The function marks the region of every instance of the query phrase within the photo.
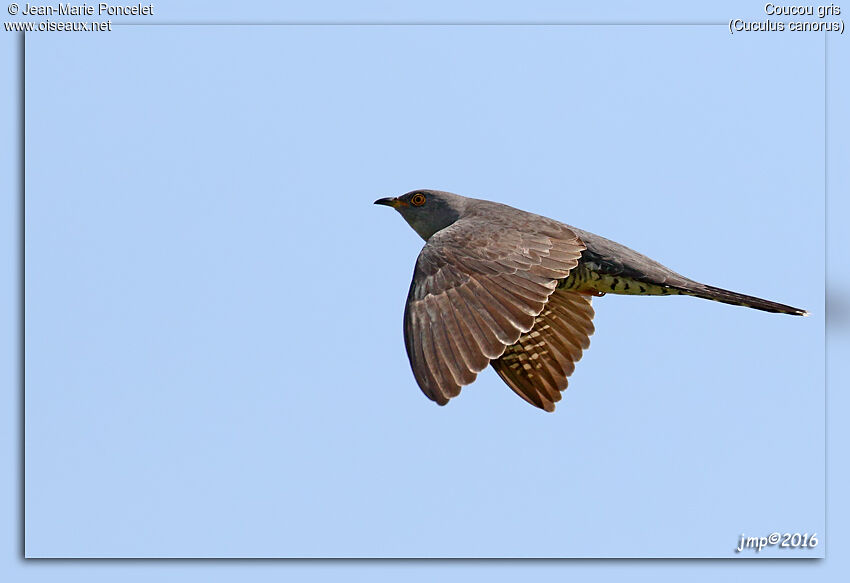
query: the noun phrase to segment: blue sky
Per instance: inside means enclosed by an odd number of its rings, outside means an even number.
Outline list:
[[[42,34],[27,37],[27,231],[26,547],[29,557],[395,556],[731,557],[740,535],[762,536],[774,531],[824,532],[824,355],[823,38],[818,35],[730,35],[724,27],[217,26],[213,27],[119,27],[106,37]],[[370,202],[418,187],[442,188],[538,212],[627,244],[694,279],[810,309],[812,318],[791,318],[686,298],[601,298],[595,302],[597,331],[555,415],[525,405],[489,370],[444,409],[421,396],[404,357],[400,315],[420,240],[397,215]],[[650,9],[600,13],[541,4],[526,14],[495,7],[492,18],[723,21],[732,15],[720,5],[705,13]],[[160,14],[163,20],[210,19],[274,20],[266,10],[237,15],[224,6],[196,12],[189,5]],[[398,19],[473,19],[473,11],[392,13]],[[279,12],[279,19],[359,18],[328,5],[325,12]],[[813,551],[763,550],[764,557],[822,556],[835,538]],[[833,111],[839,152],[847,113]],[[525,568],[557,577],[561,564],[543,563]],[[834,64],[846,56],[843,38],[833,36]],[[378,5],[363,8],[362,21],[382,14]],[[493,569],[492,564],[465,563],[456,569]],[[828,200],[832,216],[843,202]]]

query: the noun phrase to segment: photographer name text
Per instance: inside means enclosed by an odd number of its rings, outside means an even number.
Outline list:
[[[36,5],[27,3],[20,12],[21,15],[45,16],[154,16],[154,9],[153,4],[144,5],[140,3],[135,5],[114,5],[106,3],[90,4],[85,3],[81,4],[61,3],[54,5]]]

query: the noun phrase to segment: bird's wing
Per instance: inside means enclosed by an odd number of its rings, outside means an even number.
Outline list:
[[[547,411],[554,411],[556,402],[561,399],[561,392],[567,388],[567,379],[573,372],[575,363],[581,358],[583,350],[588,348],[594,328],[592,321],[594,311],[591,305],[591,296],[565,290],[557,290],[549,299],[543,310],[536,318],[532,330],[523,334],[516,343],[510,346],[500,358],[492,362],[492,366],[504,381],[521,397],[531,404]]]
[[[497,223],[489,216],[488,220],[462,219],[431,237],[418,257],[403,319],[405,343],[415,378],[423,392],[436,403],[444,405],[493,360],[497,359],[525,333],[531,330],[557,284],[577,263],[585,246],[572,230],[557,222],[532,215],[535,228]]]

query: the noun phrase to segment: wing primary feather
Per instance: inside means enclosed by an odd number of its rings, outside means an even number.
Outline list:
[[[448,400],[447,396],[443,391],[444,380],[439,372],[439,368],[435,366],[437,361],[435,348],[433,342],[433,338],[430,325],[420,326],[423,357],[423,364],[433,382],[431,389],[434,401]],[[430,324],[426,322],[421,322],[424,324]]]
[[[430,326],[436,350],[442,357],[435,365],[440,367],[444,377],[448,380],[453,380],[453,386],[445,386],[448,396],[453,397],[459,392],[461,386],[468,384],[475,379],[475,375],[467,369],[455,346],[455,342],[447,326]],[[436,300],[433,296],[429,296],[430,309],[439,310]]]
[[[464,384],[472,383],[476,373],[486,367],[486,359],[476,355],[481,353],[464,324],[458,317],[455,309],[447,294],[437,299],[442,317],[445,322],[448,335],[453,339],[456,350],[465,368],[473,377]],[[483,359],[485,362],[479,366]]]
[[[507,333],[505,329],[512,330],[513,326],[510,322],[498,316],[498,309],[490,306],[495,301],[490,294],[487,294],[485,288],[475,279],[471,279],[469,285],[458,288],[464,296],[470,310],[475,310],[476,315],[483,321],[496,337],[499,342],[505,346],[508,346],[517,340]],[[503,320],[500,324],[498,320]]]
[[[510,345],[516,342],[523,331],[527,330],[531,324],[525,326],[520,322],[516,321],[516,316],[511,312],[506,310],[505,299],[500,299],[499,293],[478,281],[473,279],[474,287],[474,292],[477,296],[478,304],[484,308],[491,317],[496,325],[496,332],[500,333],[499,338],[505,345]]]
[[[506,345],[502,343],[493,328],[479,312],[469,304],[465,297],[469,290],[459,288],[453,291],[457,294],[460,301],[454,304],[456,307],[465,311],[468,318],[463,319],[475,327],[479,333],[473,337],[481,349],[483,354],[490,360],[497,358],[503,353]]]
[[[410,338],[409,342],[410,346],[409,358],[411,363],[414,374],[419,385],[428,398],[440,404],[445,404],[447,401],[438,394],[435,389],[437,382],[428,367],[423,348],[423,328],[421,325],[421,316],[418,311],[411,309],[409,316],[411,324]]]

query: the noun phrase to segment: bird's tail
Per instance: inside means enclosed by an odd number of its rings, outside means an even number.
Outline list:
[[[808,311],[768,300],[735,292],[712,286],[701,284],[684,286],[677,288],[686,294],[696,297],[720,302],[733,305],[738,305],[774,313],[780,313],[801,316],[809,316]]]

